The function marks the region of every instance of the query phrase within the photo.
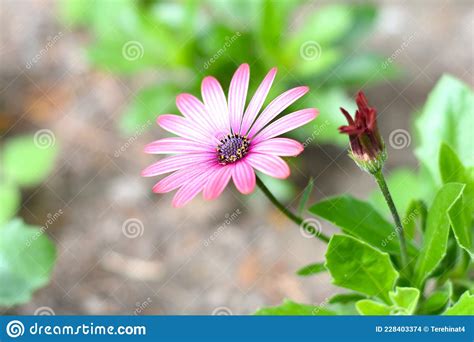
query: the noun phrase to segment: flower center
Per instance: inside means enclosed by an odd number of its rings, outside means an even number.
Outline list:
[[[236,162],[242,158],[247,154],[250,141],[249,141],[247,137],[236,134],[229,134],[224,138],[220,140],[220,143],[217,147],[218,159],[220,164],[225,165]]]

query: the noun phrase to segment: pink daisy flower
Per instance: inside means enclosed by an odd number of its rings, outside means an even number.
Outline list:
[[[295,156],[302,152],[304,146],[299,142],[288,138],[276,137],[310,122],[319,112],[313,108],[300,110],[274,120],[283,111],[301,97],[308,92],[309,88],[304,86],[294,88],[287,91],[276,98],[260,113],[262,107],[276,74],[276,68],[271,69],[258,88],[245,110],[250,73],[248,64],[242,64],[235,73],[231,81],[227,99],[219,82],[213,77],[208,76],[203,79],[201,88],[203,101],[190,94],[181,94],[177,96],[176,103],[183,116],[166,114],[158,117],[157,122],[161,127],[177,136],[154,141],[145,147],[145,152],[152,154],[173,154],[144,169],[141,176],[150,177],[171,173],[153,186],[154,193],[166,193],[178,189],[172,202],[175,207],[182,207],[202,191],[205,200],[217,199],[232,178],[237,189],[244,194],[249,194],[254,190],[256,183],[256,170],[273,177],[283,179],[291,175],[287,163],[280,157]]]

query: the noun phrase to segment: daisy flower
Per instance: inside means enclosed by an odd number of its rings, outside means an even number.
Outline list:
[[[310,122],[319,112],[313,108],[303,109],[277,118],[284,110],[308,92],[309,88],[305,86],[296,87],[285,92],[273,100],[265,109],[261,110],[276,75],[276,68],[271,69],[258,88],[245,109],[250,75],[249,64],[242,64],[234,74],[230,84],[227,100],[221,85],[214,77],[208,76],[203,79],[201,88],[202,101],[190,94],[180,94],[176,100],[177,107],[183,116],[169,114],[161,115],[157,118],[158,125],[177,136],[162,139],[152,142],[145,147],[145,152],[152,154],[172,154],[143,170],[142,175],[148,177],[172,173],[161,180],[152,188],[155,193],[166,193],[178,189],[172,202],[175,207],[182,207],[202,191],[204,199],[209,200],[217,198],[232,179],[237,189],[244,194],[249,194],[254,190],[256,183],[256,170],[273,177],[283,179],[290,175],[290,170],[287,164],[281,157],[295,156],[302,152],[304,146],[295,140],[278,136]]]

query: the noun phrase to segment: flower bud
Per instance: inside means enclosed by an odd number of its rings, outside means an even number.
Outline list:
[[[345,109],[340,108],[342,112],[348,121],[348,125],[339,127],[340,133],[348,134],[349,136],[351,149],[350,154],[351,157],[361,169],[372,174],[376,173],[381,170],[387,157],[384,143],[377,127],[376,115],[377,115],[375,108],[369,107],[367,100],[363,92],[359,92],[356,98],[357,108],[354,119],[351,116]]]

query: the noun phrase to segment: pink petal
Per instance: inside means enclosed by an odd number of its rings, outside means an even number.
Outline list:
[[[303,145],[299,142],[295,140],[286,138],[272,138],[274,139],[265,140],[258,142],[253,146],[251,148],[251,152],[255,152],[265,154],[269,154],[281,156],[295,156],[301,153],[304,149]]]
[[[183,117],[176,115],[167,114],[161,115],[157,118],[157,123],[164,129],[179,136],[199,142],[208,143],[212,143],[217,144],[219,140],[213,141],[211,136],[207,133],[200,130],[191,122]]]
[[[142,171],[141,175],[145,177],[149,177],[167,173],[189,166],[194,165],[198,165],[203,162],[215,160],[215,153],[201,153],[199,154],[186,154],[171,156],[163,159],[151,165]]]
[[[271,102],[257,119],[251,129],[248,135],[251,138],[256,134],[263,128],[272,120],[284,110],[301,97],[308,92],[309,88],[305,86],[301,86],[289,90],[279,96]]]
[[[203,195],[204,199],[209,200],[219,197],[227,185],[231,177],[232,173],[232,167],[229,165],[225,166],[222,166],[209,176],[209,179],[203,190]]]
[[[255,172],[246,160],[244,159],[232,165],[232,176],[234,183],[236,187],[240,192],[244,194],[248,194],[252,192],[255,188],[256,180]]]
[[[206,108],[208,112],[214,120],[220,122],[219,128],[220,126],[224,129],[230,129],[227,104],[225,96],[221,86],[217,80],[213,77],[209,76],[204,78],[202,82],[201,89],[203,100]]]
[[[310,108],[297,111],[290,114],[286,115],[272,123],[266,127],[259,133],[255,136],[253,140],[254,144],[260,141],[269,139],[287,132],[292,130],[305,124],[313,120],[319,113],[317,109]]]
[[[249,82],[250,73],[248,64],[242,64],[237,70],[234,75],[231,81],[229,91],[229,111],[230,123],[232,131],[236,133],[240,133],[240,127],[242,119],[243,111],[245,106]]]
[[[272,68],[266,76],[256,91],[245,112],[242,123],[240,131],[241,135],[246,135],[250,127],[253,123],[259,112],[267,96],[272,84],[276,74],[277,70],[276,68]]]
[[[174,190],[180,187],[191,179],[202,173],[207,170],[210,165],[209,163],[208,167],[201,167],[197,168],[193,167],[189,167],[181,169],[162,179],[153,186],[153,192],[158,193],[166,193]]]
[[[214,149],[208,145],[202,144],[202,143],[191,140],[178,137],[172,137],[170,138],[166,138],[155,141],[146,145],[144,149],[144,153],[155,154],[174,154],[185,153],[208,152],[212,152]]]
[[[290,175],[290,171],[289,167],[285,161],[279,157],[274,155],[270,155],[257,153],[251,153],[247,156],[246,160],[252,167],[264,173],[273,177],[282,179],[286,178]]]
[[[215,170],[213,169],[205,172],[195,178],[190,180],[177,191],[172,201],[173,206],[177,208],[182,207],[192,200],[195,196],[201,192],[208,179],[209,174]]]
[[[205,107],[203,103],[193,95],[184,93],[179,95],[176,99],[176,103],[178,108],[183,115],[199,125],[206,127],[206,131],[220,131],[227,127],[220,126],[220,121],[213,117],[207,112]]]

